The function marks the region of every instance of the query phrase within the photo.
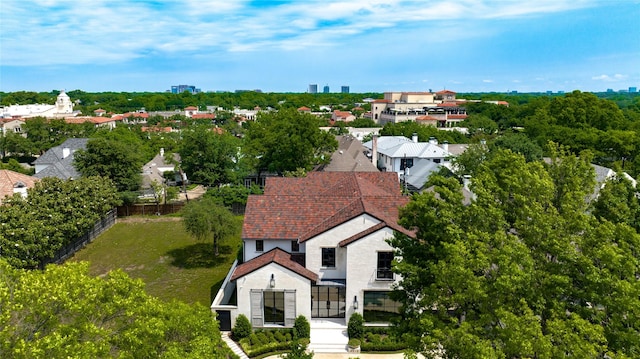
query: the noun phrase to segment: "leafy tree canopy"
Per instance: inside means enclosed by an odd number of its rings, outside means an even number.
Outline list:
[[[119,191],[130,191],[139,189],[141,182],[141,169],[144,161],[138,148],[134,147],[131,143],[103,138],[95,138],[88,141],[86,150],[78,150],[74,156],[74,164],[78,171],[84,176],[102,176],[113,180],[116,186]]]
[[[0,208],[0,255],[10,264],[19,268],[36,268],[44,261],[53,257],[59,249],[89,231],[99,219],[120,202],[113,182],[105,178],[91,177],[65,181],[51,177],[37,182],[34,188],[28,190],[28,196],[25,200],[19,195],[15,195]]]
[[[192,182],[205,184],[211,186],[232,183],[236,183],[243,175],[247,171],[242,169],[242,165],[239,154],[240,140],[227,132],[218,133],[208,126],[198,126],[194,128],[184,131],[179,152],[181,156],[181,164],[182,168],[187,174]]]
[[[387,123],[380,132],[381,135],[386,136],[404,136],[410,139],[414,133],[416,133],[420,142],[426,142],[432,137],[438,140],[439,144],[447,141],[450,143],[467,143],[468,141],[465,135],[457,131],[442,131],[432,126],[425,126],[412,121],[406,121],[408,122],[391,123]]]
[[[130,279],[123,271],[113,271],[102,278],[88,276],[88,263],[70,263],[63,265],[50,265],[43,271],[28,271],[13,269],[4,259],[0,260],[0,358],[94,358],[117,357],[146,358],[231,358],[232,354],[221,340],[216,321],[209,309],[201,306],[191,306],[178,302],[166,303],[145,294],[142,281]]]
[[[338,145],[334,136],[319,129],[321,120],[310,114],[300,113],[294,109],[285,109],[271,113],[261,113],[256,121],[248,124],[244,140],[245,147],[242,149],[247,156],[254,159],[254,169],[263,170],[274,172],[294,171],[299,168],[309,170],[319,164],[328,162],[332,153],[337,149]]]
[[[637,278],[640,274],[640,235],[620,218],[602,221],[587,212],[587,195],[593,192],[594,179],[589,157],[571,156],[564,149],[550,148],[552,160],[548,166],[539,161],[527,162],[523,156],[507,150],[499,150],[475,171],[471,188],[476,197],[470,205],[463,205],[461,187],[456,179],[437,177],[430,179],[436,191],[413,196],[412,200],[400,213],[400,224],[416,230],[416,239],[398,234],[391,242],[403,259],[395,264],[395,271],[403,277],[395,296],[402,304],[403,319],[398,325],[397,330],[417,350],[431,358],[440,348],[446,358],[585,357],[638,357],[640,353],[640,283]]]

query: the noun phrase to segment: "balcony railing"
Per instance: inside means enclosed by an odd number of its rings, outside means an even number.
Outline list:
[[[376,279],[379,280],[392,280],[394,279],[394,275],[390,268],[378,268],[376,272]]]

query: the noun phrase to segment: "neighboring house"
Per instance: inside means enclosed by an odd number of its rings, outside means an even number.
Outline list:
[[[164,184],[164,172],[170,171],[175,172],[175,164],[166,161],[164,150],[162,147],[158,154],[150,161],[143,166],[142,171],[142,189],[149,189],[154,181],[159,184]],[[173,158],[175,163],[178,163],[180,160],[179,154],[173,153]]]
[[[352,136],[348,135],[336,136],[339,145],[337,150],[332,154],[330,163],[319,168],[318,171],[333,172],[380,172],[371,161],[371,152],[366,148],[362,144],[359,140]]]
[[[0,118],[0,136],[3,136],[11,132],[25,136],[27,134],[23,132],[22,127],[25,123],[25,121],[21,119],[7,118]]]
[[[346,111],[334,110],[332,114],[331,121],[335,122],[339,121],[344,122],[351,122],[355,120],[356,118],[357,117],[350,112]]]
[[[396,172],[408,190],[417,191],[422,189],[429,176],[433,173],[439,170],[441,166],[449,167],[452,154],[448,149],[448,142],[438,146],[437,140],[431,138],[429,142],[418,142],[417,135],[414,134],[411,139],[401,136],[384,136],[376,137],[371,141],[364,143],[364,147],[370,150],[378,168],[383,171],[392,172]]]
[[[70,138],[60,145],[52,148],[47,151],[34,162],[35,168],[35,172],[34,177],[38,178],[51,177],[56,177],[62,179],[77,179],[82,175],[75,169],[73,161],[75,152],[80,149],[85,149],[89,138]]]
[[[390,270],[394,252],[387,240],[393,237],[395,231],[414,237],[414,233],[397,224],[398,210],[410,200],[401,194],[399,181],[395,173],[367,172],[312,172],[302,178],[268,177],[263,195],[251,195],[248,199],[242,233],[243,245],[242,264],[234,265],[211,306],[221,316],[221,328],[230,327],[237,316],[242,313],[249,318],[254,328],[292,326],[296,317],[301,315],[311,319],[328,319],[346,325],[350,316],[356,312],[362,314],[366,322],[375,323],[387,322],[390,316],[397,315],[399,306],[389,298],[389,293],[400,278]]]
[[[194,115],[198,114],[198,108],[194,106],[189,106],[184,109],[184,116],[187,117],[191,117]]]
[[[18,192],[25,199],[27,195],[27,189],[32,188],[39,179],[33,177],[9,170],[0,170],[0,205],[7,196],[11,197]]]

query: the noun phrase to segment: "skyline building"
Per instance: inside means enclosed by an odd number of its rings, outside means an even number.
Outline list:
[[[170,92],[174,94],[179,94],[184,92],[187,91],[193,94],[201,93],[201,89],[196,87],[192,85],[172,85],[171,88]]]
[[[330,87],[327,85],[326,84],[323,88],[323,93],[329,93],[330,91]]]
[[[309,84],[308,89],[308,93],[315,94],[318,92],[318,85],[316,84]]]
[[[350,90],[349,86],[347,86],[343,85],[342,87],[341,85],[341,93],[349,93],[350,91]]]

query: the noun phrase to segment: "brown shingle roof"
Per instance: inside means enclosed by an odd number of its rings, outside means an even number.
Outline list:
[[[403,228],[397,224],[398,208],[408,203],[408,198],[401,195],[397,173],[389,172],[311,172],[304,178],[289,178],[275,177],[267,178],[264,194],[249,196],[242,233],[244,239],[284,239],[305,241],[342,223],[365,213],[369,214],[382,221],[388,226],[409,235],[414,233]]]
[[[271,263],[275,263],[313,281],[318,281],[318,275],[292,260],[290,254],[278,248],[275,248],[257,257],[237,266],[232,275],[230,280],[233,281]]]

